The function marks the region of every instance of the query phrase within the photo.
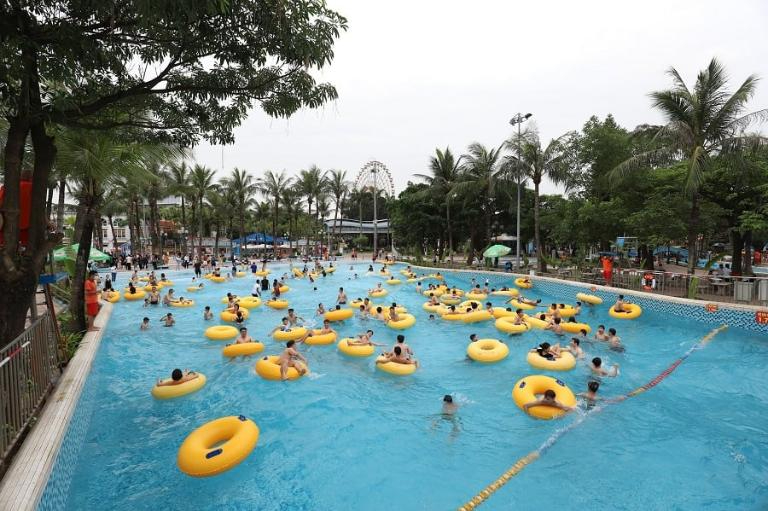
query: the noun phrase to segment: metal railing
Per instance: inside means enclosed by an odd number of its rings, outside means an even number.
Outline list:
[[[19,441],[24,435],[60,374],[56,319],[46,311],[41,315],[19,336],[0,351],[0,478],[6,469],[6,464]]]

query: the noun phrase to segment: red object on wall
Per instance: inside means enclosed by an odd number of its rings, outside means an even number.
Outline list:
[[[28,240],[28,231],[30,223],[32,191],[33,183],[29,180],[20,180],[20,196],[19,201],[20,205],[19,228],[19,240],[22,245],[26,245]],[[0,185],[0,206],[4,203],[5,187]],[[3,244],[3,237],[1,229],[0,232],[0,244]]]
[[[761,311],[756,311],[755,315],[755,319],[756,323],[761,324],[768,324],[768,310],[765,310]]]
[[[762,258],[762,254],[759,250],[755,250],[754,253],[754,255],[753,264],[757,265],[761,264]]]

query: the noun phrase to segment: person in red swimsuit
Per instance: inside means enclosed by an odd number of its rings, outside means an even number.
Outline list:
[[[99,305],[98,301],[99,293],[96,281],[97,271],[92,271],[88,273],[88,278],[85,282],[84,288],[85,292],[85,297],[86,313],[88,317],[88,332],[97,331],[100,329],[94,326],[94,320],[99,311]]]
[[[28,241],[28,232],[30,224],[31,203],[32,193],[32,173],[28,169],[21,172],[20,181],[20,188],[19,207],[20,213],[18,221],[19,229],[19,241],[22,245],[26,245]],[[5,193],[5,185],[0,186],[0,208],[3,206]],[[3,220],[0,216],[0,245],[4,244],[4,240],[2,230]]]
[[[613,269],[613,261],[612,257],[608,256],[604,256],[602,260],[603,276],[607,285],[610,285],[612,277]]]

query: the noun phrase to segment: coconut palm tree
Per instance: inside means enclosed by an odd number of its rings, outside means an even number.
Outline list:
[[[323,193],[325,185],[325,179],[323,171],[314,164],[307,170],[301,170],[297,183],[298,188],[302,193],[307,203],[309,218],[314,218],[312,212],[312,204],[318,201],[319,195]],[[311,221],[310,223],[310,236],[315,227]]]
[[[671,67],[668,72],[672,80],[672,88],[651,93],[652,106],[660,111],[668,122],[662,126],[648,128],[653,134],[654,148],[636,155],[618,165],[610,174],[614,182],[636,170],[666,165],[678,161],[685,161],[687,169],[685,188],[691,203],[688,225],[688,272],[693,273],[697,262],[696,245],[700,212],[700,189],[704,175],[713,163],[713,156],[718,155],[728,158],[736,157],[749,146],[764,145],[766,141],[764,137],[746,134],[745,130],[754,123],[765,121],[768,116],[768,108],[745,114],[746,105],[755,93],[758,78],[754,75],[749,76],[732,94],[727,88],[728,80],[725,69],[716,59],[712,59],[706,69],[700,71],[692,89],[688,87],[677,70]]]
[[[450,216],[450,201],[454,184],[458,182],[461,176],[461,163],[462,157],[455,159],[449,148],[447,146],[444,152],[439,149],[435,149],[435,156],[430,157],[429,169],[432,175],[416,174],[414,176],[426,181],[435,196],[444,198],[446,211],[446,229],[448,240],[448,249],[451,262],[453,261],[453,247],[452,228]]]
[[[338,213],[342,207],[343,202],[349,190],[349,184],[346,179],[347,175],[346,171],[340,170],[330,170],[328,175],[327,184],[327,190],[332,195],[334,202],[334,217],[332,231],[332,238],[335,242],[338,217]],[[329,252],[331,251],[332,247],[329,247]]]
[[[186,214],[186,199],[191,194],[190,177],[190,169],[183,160],[181,163],[171,165],[169,170],[171,183],[170,190],[181,199],[181,223],[183,229],[188,230]],[[186,244],[186,238],[185,236],[183,250],[185,254],[188,250]]]
[[[235,206],[235,211],[237,212],[239,233],[240,233],[241,245],[245,243],[246,234],[245,223],[248,209],[253,206],[254,202],[253,196],[257,191],[257,185],[253,177],[244,170],[234,168],[229,177],[222,179],[221,184],[221,188],[233,194]]]
[[[493,209],[493,199],[495,195],[495,186],[501,170],[501,153],[502,147],[490,149],[478,143],[474,143],[469,146],[466,154],[462,156],[463,162],[460,167],[461,171],[460,178],[452,187],[450,193],[463,196],[465,202],[471,201],[480,204],[485,220],[485,241],[490,240],[491,236],[491,213]],[[473,236],[473,249],[479,249],[477,236]],[[469,260],[473,257],[473,253],[469,253]]]
[[[286,188],[290,186],[292,179],[288,177],[284,171],[278,172],[267,170],[262,178],[257,181],[257,188],[263,195],[272,201],[273,211],[272,233],[273,239],[273,252],[276,257],[277,254],[277,229],[280,199]]]
[[[546,147],[542,148],[538,133],[533,129],[522,133],[519,138],[515,136],[505,144],[509,148],[516,151],[516,154],[505,156],[502,167],[508,177],[524,176],[532,181],[534,188],[534,236],[537,253],[537,261],[540,273],[546,271],[546,265],[540,235],[540,185],[546,175],[553,183],[566,185],[566,193],[570,188],[570,176],[571,162],[570,155],[567,151],[567,140],[572,134],[568,133],[550,141]]]
[[[292,241],[298,216],[301,212],[301,207],[300,202],[302,194],[295,185],[285,188],[281,196],[281,201],[284,205],[286,215],[288,219],[288,235],[291,253],[293,250]]]
[[[203,216],[204,201],[209,190],[213,189],[214,185],[214,171],[202,165],[195,165],[192,170],[190,177],[190,181],[192,192],[194,199],[194,207],[197,213],[198,225],[198,257],[202,258],[203,251],[202,247],[203,231]]]

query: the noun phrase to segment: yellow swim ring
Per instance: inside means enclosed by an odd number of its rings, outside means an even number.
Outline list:
[[[278,287],[281,294],[282,294],[286,293],[290,291],[290,287],[286,285],[282,285]]]
[[[236,271],[236,277],[241,278],[246,276],[246,273],[242,271],[238,271],[237,273]]]
[[[548,321],[543,320],[536,316],[531,316],[525,315],[524,320],[529,327],[532,328],[545,329],[549,325]]]
[[[295,277],[301,278],[304,276],[303,272],[295,268],[293,268],[292,271]]]
[[[336,267],[328,267],[330,268],[325,268],[325,272],[328,274],[334,273],[336,271]]]
[[[476,361],[486,363],[491,363],[499,361],[507,357],[509,353],[508,346],[496,339],[481,339],[470,343],[467,348],[467,353],[469,357]]]
[[[576,310],[572,305],[567,305],[563,308],[559,308],[559,304],[557,309],[560,315],[560,317],[564,318],[571,317],[576,315]],[[555,310],[550,307],[548,307],[545,313],[551,315]]]
[[[306,327],[296,326],[292,327],[288,331],[278,330],[272,333],[273,338],[277,341],[287,341],[299,339],[308,333]]]
[[[499,318],[506,317],[515,316],[517,312],[510,308],[498,307],[493,307],[493,317],[497,319]]]
[[[466,323],[472,323],[489,320],[493,317],[491,313],[488,310],[482,309],[467,313],[463,315],[462,321]]]
[[[481,292],[481,293],[470,291],[465,294],[465,297],[471,300],[476,300],[481,301],[486,299],[487,298],[487,294]]]
[[[178,300],[174,300],[169,302],[171,306],[176,307],[191,307],[195,305],[195,301],[186,299],[184,301]]]
[[[387,295],[388,291],[385,289],[375,289],[373,290],[368,292],[368,296],[376,298],[377,297],[383,297]]]
[[[585,303],[595,305],[599,305],[603,303],[602,298],[598,297],[599,296],[583,293],[576,293],[576,299]]]
[[[444,294],[439,297],[439,301],[444,304],[451,305],[457,305],[462,302],[462,298],[458,296],[453,296],[448,294]]]
[[[206,329],[204,334],[208,339],[215,340],[226,340],[234,338],[238,335],[238,330],[236,327],[227,325],[220,325],[216,326],[213,326]]]
[[[261,277],[267,276],[270,274],[270,270],[260,270],[253,273],[257,276],[263,276]]]
[[[423,290],[423,295],[429,298],[433,295],[438,298],[444,294],[446,293],[445,289],[439,288],[437,289],[428,289],[424,291]]]
[[[306,338],[305,344],[310,345],[327,345],[332,344],[336,341],[337,337],[337,332],[322,333],[321,329],[312,329],[312,335]]]
[[[335,321],[341,321],[349,319],[353,317],[354,313],[353,309],[345,308],[334,310],[329,311],[324,314],[324,319],[334,322]]]
[[[492,290],[491,295],[498,296],[502,296],[515,297],[519,296],[519,291],[516,289],[509,289],[507,290],[501,290],[493,291]]]
[[[561,322],[560,326],[562,327],[563,331],[575,334],[579,334],[582,329],[589,333],[591,332],[591,326],[585,323],[571,322]]]
[[[119,301],[121,297],[121,295],[119,291],[113,291],[108,294],[107,301],[111,303],[115,303]]]
[[[500,318],[495,321],[495,327],[499,330],[506,333],[511,334],[520,334],[525,332],[530,328],[525,324],[514,324],[514,316],[506,316]]]
[[[153,288],[158,291],[162,290],[164,286],[163,285],[158,283],[159,284],[149,285],[148,285],[143,288],[146,292],[150,292],[154,289]]]
[[[574,357],[570,352],[562,351],[559,358],[551,360],[541,357],[535,350],[529,352],[527,356],[527,362],[532,366],[539,369],[557,371],[567,371],[572,369],[575,367],[576,361]]]
[[[239,304],[241,308],[252,309],[261,306],[262,302],[261,298],[257,297],[249,296],[245,296],[240,298],[235,302]]]
[[[221,276],[211,276],[210,279],[212,282],[221,283],[226,282],[226,278]]]
[[[201,290],[202,288],[198,286],[188,286],[186,289],[186,291],[191,292],[195,292]]]
[[[187,436],[179,449],[177,457],[177,463],[181,471],[188,475],[195,477],[206,477],[219,474],[232,468],[240,463],[250,454],[257,444],[259,436],[259,428],[254,422],[242,416],[231,416],[220,418],[207,423],[195,430]]]
[[[526,278],[521,277],[516,279],[515,280],[514,282],[517,287],[525,289],[529,289],[533,287],[533,283],[530,281],[526,282]]]
[[[526,303],[520,302],[515,299],[513,299],[509,302],[512,307],[516,309],[519,308],[525,310],[530,310],[534,309],[538,306],[537,305],[533,305]]]
[[[143,276],[145,277],[139,277],[138,280],[142,282],[149,282],[149,277]]]
[[[429,302],[425,302],[422,307],[425,311],[431,312],[435,313],[440,311],[442,305],[438,304],[432,304]]]
[[[232,312],[225,310],[220,313],[220,319],[231,322],[235,321],[236,315]],[[246,319],[249,317],[249,310],[243,307],[238,310],[242,313],[243,318]]]
[[[145,291],[140,289],[136,289],[136,293],[125,292],[124,294],[124,298],[129,301],[138,300],[144,299],[146,295]]]
[[[404,364],[393,362],[378,362],[386,360],[386,358],[380,355],[376,360],[376,367],[380,370],[391,374],[400,376],[413,374],[416,370],[416,364]]]
[[[639,305],[635,304],[624,304],[623,307],[627,312],[616,312],[613,306],[609,309],[609,313],[611,317],[618,319],[634,319],[638,317],[642,314],[642,309]]]
[[[399,321],[386,320],[386,324],[389,328],[401,330],[404,329],[409,328],[415,324],[416,319],[413,315],[409,314],[399,314]]]
[[[156,385],[151,389],[151,394],[155,399],[164,400],[183,396],[201,389],[206,383],[206,378],[204,374],[200,373],[196,373],[197,377],[179,384],[173,385],[164,385],[160,386]],[[169,378],[163,380],[163,383],[167,383],[173,380]]]
[[[269,380],[277,381],[281,380],[280,371],[280,365],[278,364],[279,356],[274,355],[264,357],[257,362],[255,366],[256,373],[263,378]],[[295,367],[289,367],[286,372],[286,376],[288,380],[295,380],[303,376]],[[303,366],[302,362],[295,362],[298,363]]]
[[[387,284],[392,285],[398,285],[402,283],[402,281],[401,280],[392,278],[385,281]]]
[[[264,350],[264,344],[257,341],[251,341],[253,342],[237,343],[229,345],[223,348],[222,352],[223,356],[230,357],[234,357],[251,355],[259,353]]]
[[[458,307],[456,308],[464,310],[469,307],[471,307],[474,305],[479,308],[483,307],[483,303],[481,301],[475,300],[469,299],[471,300],[466,300],[460,303]]]
[[[281,300],[279,299],[275,300],[271,299],[266,301],[266,305],[274,309],[287,309],[289,304],[287,300]]]
[[[375,347],[371,345],[349,345],[349,341],[355,339],[347,338],[343,338],[337,345],[338,350],[344,354],[349,356],[360,357],[366,357],[374,354],[375,350]]]
[[[516,383],[513,389],[512,394],[513,399],[519,408],[524,409],[525,404],[536,401],[538,395],[542,395],[548,390],[553,390],[556,395],[555,399],[564,405],[569,406],[576,406],[576,398],[572,391],[561,380],[547,376],[541,375],[534,375],[523,378]],[[537,406],[529,408],[528,413],[532,416],[541,419],[553,419],[561,416],[566,412],[557,408],[548,406]]]

